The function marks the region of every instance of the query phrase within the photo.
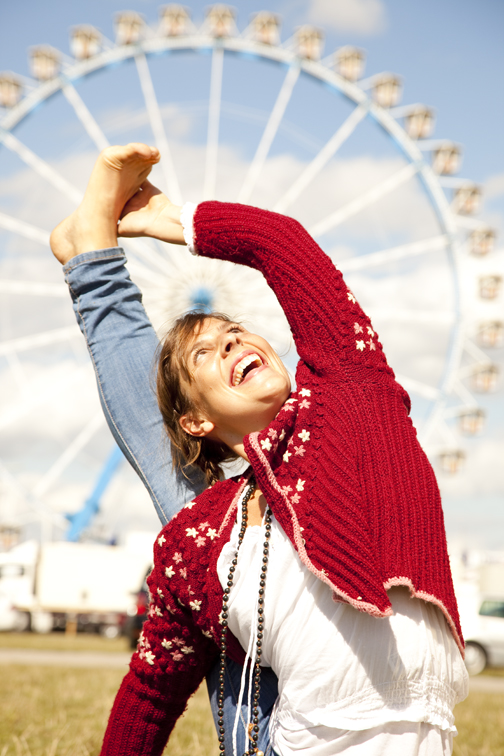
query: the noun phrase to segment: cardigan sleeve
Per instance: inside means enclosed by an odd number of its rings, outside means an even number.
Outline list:
[[[199,254],[242,264],[260,270],[275,293],[291,327],[299,357],[315,370],[333,369],[339,367],[351,373],[360,373],[359,379],[374,375],[379,371],[393,375],[370,321],[343,280],[342,274],[301,225],[293,219],[279,214],[243,205],[211,201],[198,204],[194,217],[195,244]]]
[[[196,624],[193,615],[195,611],[174,597],[161,565],[156,565],[148,580],[151,597],[149,616],[141,634],[137,652],[133,655],[130,665],[130,670],[123,680],[114,702],[104,739],[100,756],[160,756],[178,718],[183,714],[188,701],[210,669],[218,653],[217,645],[206,636]]]

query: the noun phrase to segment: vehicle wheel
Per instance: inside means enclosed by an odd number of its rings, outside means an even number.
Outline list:
[[[31,612],[31,630],[36,633],[43,634],[51,632],[53,628],[53,621],[52,614],[48,612],[39,611],[37,612]]]
[[[479,644],[472,642],[466,642],[465,659],[465,663],[468,673],[473,676],[481,673],[487,665],[487,655],[484,649]]]
[[[15,632],[25,632],[29,628],[30,622],[30,615],[26,612],[17,612],[14,627]]]

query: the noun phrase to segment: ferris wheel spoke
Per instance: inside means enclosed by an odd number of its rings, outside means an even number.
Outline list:
[[[11,406],[4,412],[0,416],[0,430],[4,430],[7,427],[29,415],[38,407],[61,397],[63,391],[65,391],[82,381],[90,375],[89,367],[87,366],[75,369],[71,375],[65,374],[59,381],[52,381],[41,390],[29,392],[17,405]]]
[[[328,216],[314,225],[309,231],[312,236],[321,236],[378,201],[412,178],[419,171],[419,165],[410,162],[385,180],[362,195]]]
[[[273,209],[276,212],[284,213],[287,209],[300,195],[313,180],[323,169],[343,144],[351,135],[359,124],[365,117],[368,111],[368,105],[365,103],[356,107],[340,127],[333,135],[322,149],[285,194],[278,202]]]
[[[396,373],[396,378],[399,384],[401,384],[407,391],[432,401],[433,400],[438,400],[441,396],[441,392],[436,388],[425,383],[409,377],[397,374]]]
[[[17,234],[32,241],[36,241],[45,246],[49,246],[50,233],[44,230],[0,212],[0,227]]]
[[[61,343],[75,337],[81,333],[76,325],[75,326],[67,327],[44,332],[25,337],[14,339],[0,343],[0,357],[13,352],[17,353],[51,345]]]
[[[68,298],[68,290],[66,286],[62,284],[52,284],[36,282],[8,280],[0,279],[0,293],[27,295],[30,296],[44,296],[58,298]]]
[[[299,77],[300,69],[298,65],[294,65],[289,68],[273,108],[248,172],[244,183],[239,193],[237,201],[241,203],[247,203],[253,191],[281,122],[290,99],[295,85]]]
[[[172,202],[178,205],[182,205],[182,197],[178,180],[176,174],[171,152],[162,119],[146,56],[142,53],[134,57],[136,64],[140,82],[150,122],[156,145],[162,156],[161,167],[163,171],[167,192]]]
[[[99,151],[101,151],[109,146],[109,141],[87,107],[72,83],[68,81],[62,88],[62,91],[67,100],[73,108],[77,116],[91,139],[95,144]]]
[[[402,323],[413,323],[425,325],[432,324],[438,324],[449,325],[454,324],[456,317],[452,311],[420,310],[387,309],[375,308],[372,311],[373,319],[382,321],[389,320],[393,320]]]
[[[211,76],[209,105],[208,128],[203,196],[204,200],[210,200],[214,198],[216,186],[218,147],[219,130],[222,84],[224,51],[222,47],[215,47],[212,54]]]
[[[17,154],[25,164],[36,172],[41,177],[50,183],[59,191],[72,200],[76,204],[80,204],[84,195],[58,172],[9,132],[4,132],[0,134],[0,141],[9,149]]]
[[[439,235],[433,237],[406,244],[345,260],[338,264],[344,273],[356,271],[365,270],[370,267],[387,264],[402,259],[430,252],[444,249],[448,246],[450,239],[448,235]]]
[[[38,498],[43,497],[59,478],[68,466],[89,442],[93,436],[104,423],[104,417],[101,411],[91,419],[81,431],[67,447],[61,455],[39,481],[32,490],[32,495]]]
[[[456,379],[453,383],[453,390],[460,398],[464,402],[466,406],[476,407],[477,403],[472,395],[468,389],[464,385],[461,381]]]

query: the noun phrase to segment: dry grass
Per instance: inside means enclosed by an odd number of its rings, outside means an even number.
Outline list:
[[[123,673],[113,669],[66,669],[36,666],[7,665],[1,667],[0,690],[0,756],[98,756],[109,712]],[[202,687],[191,701],[188,712],[179,722],[165,751],[165,756],[218,756],[218,747],[205,686]]]
[[[6,648],[48,650],[116,652],[131,652],[129,647],[128,640],[124,637],[113,639],[104,638],[97,634],[80,633],[73,635],[68,635],[63,632],[55,632],[47,634],[38,634],[29,632],[23,633],[13,633],[1,632],[0,637],[0,648]]]
[[[91,669],[17,665],[1,665],[0,670],[0,756],[98,756],[109,711],[123,674],[117,669]],[[459,736],[455,739],[454,756],[504,756],[504,694],[474,691],[455,711]],[[187,713],[176,727],[164,756],[218,756],[218,747],[204,684],[191,702]],[[127,650],[124,640],[110,641],[94,636],[67,637],[61,634],[46,636],[33,636],[29,634],[14,636],[1,634],[0,645],[6,647],[99,651],[108,650],[123,651]],[[502,676],[502,671],[496,672],[494,676]]]

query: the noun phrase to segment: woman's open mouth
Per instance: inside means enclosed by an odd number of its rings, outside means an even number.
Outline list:
[[[240,359],[232,370],[231,385],[236,386],[240,385],[251,372],[256,369],[262,367],[264,363],[261,357],[256,353],[247,353],[242,359]]]

